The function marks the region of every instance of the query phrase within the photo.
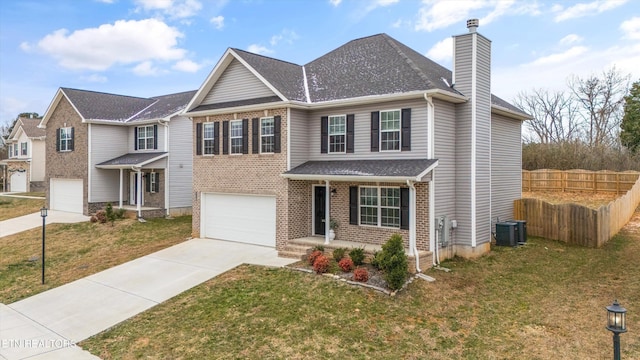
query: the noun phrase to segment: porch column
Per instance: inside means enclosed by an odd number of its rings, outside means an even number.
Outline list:
[[[330,235],[330,221],[331,217],[330,212],[330,202],[331,198],[330,189],[330,182],[327,180],[325,180],[325,198],[326,196],[325,203],[325,244],[329,244],[330,242],[329,233]]]
[[[122,208],[123,206],[123,168],[119,169],[119,208]]]
[[[137,174],[137,186],[136,199],[136,203],[138,215],[138,217],[141,217],[141,210],[142,190],[142,174],[141,169],[138,169]]]

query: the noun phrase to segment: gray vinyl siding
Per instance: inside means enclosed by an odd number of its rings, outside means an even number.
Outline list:
[[[309,145],[309,117],[308,112],[296,109],[291,109],[290,114],[291,114],[290,125],[290,142],[289,147],[291,167],[292,168],[302,164],[307,161],[308,161],[310,148]]]
[[[156,140],[158,143],[157,149],[143,150],[135,150],[135,142],[137,141],[135,135],[135,128],[139,126],[128,126],[128,143],[126,147],[129,154],[137,151],[144,152],[166,152],[165,145],[165,140],[166,126],[156,123],[151,124],[139,125],[140,126],[150,126],[157,125],[158,132],[158,136]]]
[[[476,73],[477,77],[476,104],[476,137],[477,141],[476,160],[476,206],[477,228],[477,245],[491,241],[491,127],[491,101],[490,97],[491,91],[491,74],[490,70],[491,58],[491,42],[482,36],[477,36],[477,69]]]
[[[169,208],[190,207],[192,204],[192,175],[193,153],[193,145],[192,122],[186,117],[177,116],[172,118],[169,124],[169,155],[167,168],[169,173],[169,178],[165,180],[165,187],[169,192]]]
[[[492,115],[492,133],[491,145],[492,164],[491,168],[492,182],[491,191],[492,215],[491,213],[492,221],[495,225],[496,218],[500,218],[501,221],[513,219],[513,202],[521,197],[521,165],[522,161],[521,154],[521,122],[498,115]]]
[[[120,183],[119,170],[96,169],[95,165],[102,162],[118,157],[127,153],[127,136],[128,128],[119,126],[101,125],[91,124],[91,139],[89,139],[91,146],[91,163],[89,167],[91,183],[88,185],[91,186],[91,198],[88,202],[112,202],[117,203],[119,200],[119,189]],[[125,186],[124,191],[125,197],[128,191]],[[127,180],[124,179],[126,185]]]
[[[456,126],[455,105],[450,103],[434,99],[434,156],[438,161],[438,165],[435,171],[435,210],[434,212],[436,221],[441,216],[447,216],[451,219],[457,219],[456,208]],[[450,241],[456,241],[453,237]],[[452,234],[456,236],[457,231]]]
[[[234,59],[225,70],[200,105],[211,104],[232,101],[274,96],[274,92],[270,89],[243,65],[238,60]]]
[[[427,154],[428,140],[427,103],[424,99],[392,102],[368,105],[311,111],[308,121],[309,144],[309,160],[315,161],[334,160],[373,159],[397,159],[426,158]],[[371,111],[399,110],[404,108],[411,108],[411,151],[377,152],[371,152]],[[321,116],[345,115],[354,113],[354,153],[334,154],[321,154]]]

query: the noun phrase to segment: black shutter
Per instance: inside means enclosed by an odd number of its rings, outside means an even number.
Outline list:
[[[401,139],[402,142],[401,147],[401,151],[411,151],[411,108],[401,109],[401,126],[402,130]]]
[[[243,145],[242,153],[244,154],[248,154],[248,119],[243,119],[242,122],[242,147]]]
[[[138,150],[138,127],[134,127],[134,150]]]
[[[223,154],[228,154],[229,152],[229,121],[223,121]]]
[[[348,114],[346,117],[346,152],[349,153],[353,153],[354,151],[354,114]]]
[[[407,230],[409,229],[409,188],[400,188],[400,228]]]
[[[379,112],[372,112],[371,115],[371,152],[378,152],[379,150]]]
[[[324,116],[322,117],[321,118],[321,153],[323,153],[324,154],[328,152],[328,116]]]
[[[160,173],[155,173],[155,192],[159,193],[160,191]]]
[[[214,125],[214,136],[213,151],[214,155],[219,155],[219,122],[215,122]]]
[[[252,153],[255,154],[259,153],[259,125],[260,119],[258,118],[253,118],[252,121]]]
[[[71,127],[71,138],[68,144],[68,150],[73,151],[74,149],[74,129],[75,128]]]
[[[154,136],[154,149],[158,149],[158,126],[157,124],[153,126]]]
[[[197,123],[196,126],[196,155],[202,155],[202,141],[203,143],[202,134],[202,129],[203,127],[202,123]]]
[[[274,152],[276,153],[280,153],[281,151],[281,116],[275,116],[274,119]]]
[[[57,129],[56,130],[56,151],[59,152],[60,150],[60,135],[61,129],[59,128]],[[10,146],[11,151],[12,150],[12,146]]]
[[[350,186],[349,189],[349,223],[353,225],[358,225],[359,221],[358,220],[358,186]]]
[[[147,192],[151,192],[150,183],[151,174],[149,173],[144,173],[143,177],[145,178],[145,191]]]

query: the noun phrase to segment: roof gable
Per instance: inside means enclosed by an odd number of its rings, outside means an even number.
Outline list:
[[[204,105],[220,103],[232,101],[247,100],[247,99],[274,96],[274,92],[241,63],[237,59],[233,59],[222,73],[209,92],[204,98],[200,105]]]

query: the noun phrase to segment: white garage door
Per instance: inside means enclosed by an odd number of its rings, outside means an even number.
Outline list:
[[[276,197],[205,193],[202,197],[201,212],[201,233],[204,237],[275,247],[276,215]]]
[[[26,192],[27,190],[27,186],[26,182],[27,182],[26,172],[15,172],[11,175],[10,182],[10,188],[11,192]]]
[[[82,179],[53,179],[52,177],[50,184],[50,206],[52,210],[55,210],[83,214],[83,183]]]

